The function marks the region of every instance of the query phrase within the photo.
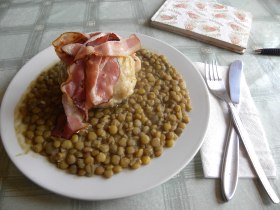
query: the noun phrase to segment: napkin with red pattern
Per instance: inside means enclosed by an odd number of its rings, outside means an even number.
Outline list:
[[[246,49],[252,23],[252,14],[246,11],[233,7],[215,2],[210,2],[198,0],[166,0],[162,6],[158,10],[151,19],[151,25],[159,28],[165,30],[180,34],[185,36],[223,48],[243,54]]]

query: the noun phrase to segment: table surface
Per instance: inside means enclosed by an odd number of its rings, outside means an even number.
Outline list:
[[[203,61],[209,57],[216,57],[221,65],[227,65],[237,58],[244,62],[244,72],[252,95],[260,115],[278,171],[280,167],[280,111],[278,107],[280,103],[280,56],[268,56],[254,55],[252,50],[261,47],[280,47],[280,0],[237,0],[233,1],[227,0],[221,0],[217,2],[240,8],[253,13],[253,23],[246,53],[241,55],[187,38],[153,28],[149,24],[149,20],[164,1],[160,0],[120,0],[116,1],[110,0],[101,1],[93,0],[0,0],[0,103],[10,81],[24,63],[40,51],[49,46],[51,41],[61,33],[67,31],[80,31],[84,32],[97,31],[108,31],[121,30],[141,33],[160,39],[174,46],[194,62]],[[272,204],[257,180],[253,179],[240,179],[234,198],[229,202],[222,202],[219,179],[204,179],[201,160],[199,152],[194,158],[181,172],[162,185],[143,193],[126,198],[104,201],[84,201],[67,198],[52,193],[41,188],[22,175],[9,159],[1,142],[0,145],[0,209],[19,209],[23,210],[38,209],[65,209],[82,210],[96,209],[100,210],[107,209],[142,209],[152,209],[156,210],[171,209],[177,210],[188,209],[280,209],[279,205]],[[271,183],[274,189],[280,194],[280,179],[279,175]]]

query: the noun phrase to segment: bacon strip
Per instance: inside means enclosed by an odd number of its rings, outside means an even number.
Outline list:
[[[94,46],[105,43],[107,41],[120,41],[121,38],[116,34],[114,33],[107,33],[109,34],[101,33],[96,33],[98,34],[89,35],[92,37],[85,43],[87,47],[88,46]]]
[[[61,48],[63,52],[67,54],[68,55],[72,56],[71,58],[73,62],[73,59],[79,51],[82,46],[83,48],[83,44],[77,43],[70,43],[72,44],[65,45]]]
[[[116,83],[118,79],[120,73],[119,69],[119,65],[116,58],[107,57],[93,56],[87,63],[86,73],[87,75],[86,99],[86,107],[89,108],[109,101],[113,94],[113,87]],[[93,69],[99,69],[96,71]]]
[[[68,32],[60,35],[57,39],[52,42],[52,44],[55,48],[55,50],[57,54],[62,61],[68,65],[72,64],[74,60],[73,61],[73,56],[70,55],[64,52],[62,49],[63,46],[74,43],[83,43],[89,39],[90,37],[89,35],[76,32]]]
[[[61,91],[72,99],[75,106],[80,109],[81,112],[84,112],[85,117],[87,118],[87,111],[86,111],[84,103],[85,99],[85,72],[83,71],[84,67],[84,61],[80,60],[68,67],[68,78],[61,86]]]
[[[52,135],[59,137],[62,137],[68,139],[76,132],[83,128],[89,126],[85,123],[83,123],[83,115],[77,108],[74,104],[70,97],[69,97],[65,94],[63,94],[62,99],[63,106],[64,108],[65,114],[63,114],[58,117],[57,124],[53,131],[52,130]]]
[[[87,46],[80,48],[80,50],[77,54],[75,58],[75,60],[81,59],[88,55],[105,56],[128,56],[132,54],[141,48],[141,46],[140,41],[136,35],[131,35],[128,39],[124,39],[119,41],[109,41],[99,45],[95,46]]]
[[[96,94],[96,89],[94,88],[97,84],[97,80],[100,72],[99,67],[102,60],[102,57],[93,56],[87,61],[86,66],[87,82],[86,99],[85,106],[88,108],[92,107],[94,103],[93,101],[99,99],[95,99],[93,98]],[[93,91],[90,91],[91,90]]]
[[[88,110],[100,104],[107,102],[112,98],[114,86],[118,80],[120,73],[120,68],[116,57],[121,56],[130,56],[138,50],[140,49],[140,41],[135,35],[131,35],[128,39],[122,39],[117,35],[113,33],[103,33],[99,32],[91,34],[85,34],[74,32],[70,32],[61,34],[53,43],[53,45],[57,54],[60,58],[67,66],[68,78],[61,86],[61,90],[63,94],[62,98],[62,102],[65,114],[58,118],[57,126],[52,133],[55,136],[66,138],[70,138],[72,134],[87,126],[87,124],[83,121],[88,119]]]
[[[127,39],[116,41],[106,42],[93,48],[93,54],[97,55],[106,56],[128,56],[140,49],[140,41],[136,35],[132,35]]]

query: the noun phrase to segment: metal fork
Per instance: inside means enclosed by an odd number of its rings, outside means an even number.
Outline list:
[[[264,172],[257,156],[255,152],[252,144],[248,134],[243,125],[241,120],[235,107],[231,101],[229,96],[226,90],[222,77],[221,77],[217,67],[217,61],[212,61],[212,64],[205,63],[205,74],[206,82],[210,91],[217,97],[227,103],[235,126],[236,131],[242,141],[245,148],[257,175],[266,191],[269,196],[274,203],[279,203],[279,199],[277,195],[271,186]]]

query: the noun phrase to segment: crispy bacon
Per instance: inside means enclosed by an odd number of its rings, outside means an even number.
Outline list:
[[[63,94],[62,98],[62,102],[64,109],[64,114],[58,118],[57,125],[52,133],[55,136],[66,138],[70,138],[72,134],[87,126],[87,124],[83,122],[88,119],[88,110],[100,104],[107,102],[112,98],[114,86],[118,80],[120,73],[120,67],[117,58],[119,56],[128,56],[133,55],[136,51],[140,49],[140,41],[136,35],[132,35],[127,39],[121,39],[117,34],[111,33],[103,33],[99,32],[90,34],[85,34],[74,32],[69,32],[61,34],[53,43],[53,45],[57,54],[60,58],[67,66],[68,79],[61,85],[61,90]]]

